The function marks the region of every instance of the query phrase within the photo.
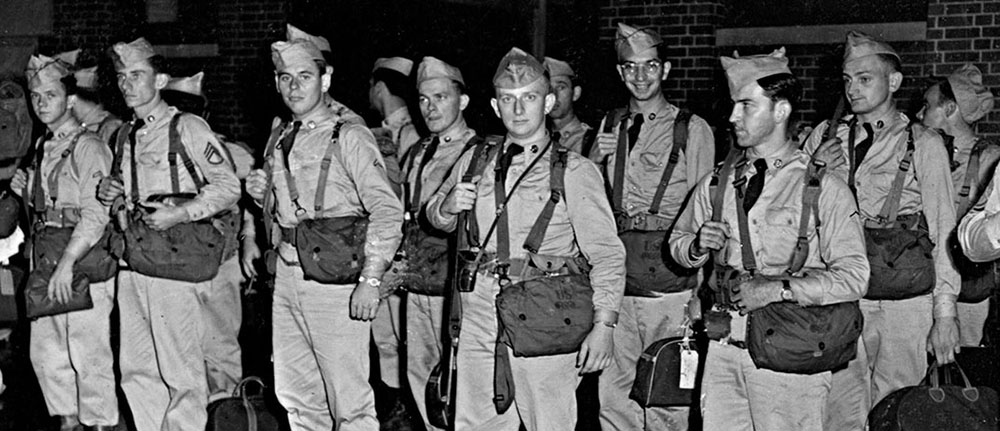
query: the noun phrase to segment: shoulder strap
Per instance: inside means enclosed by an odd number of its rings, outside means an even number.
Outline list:
[[[470,140],[470,144],[474,145],[471,160],[461,179],[461,182],[471,182],[474,177],[482,174],[488,162],[496,153],[503,140],[502,136],[492,135],[484,138],[477,136]],[[458,216],[457,225],[460,230],[458,237],[458,250],[464,250],[481,247],[478,225],[474,211],[461,211]]]
[[[593,148],[593,144],[595,143],[598,130],[597,128],[591,128],[584,132],[582,140],[581,153],[584,157],[588,157],[591,152]]]
[[[649,211],[650,214],[657,214],[659,210],[666,189],[678,162],[681,152],[686,152],[686,146],[688,139],[688,128],[692,112],[683,109],[678,112],[674,124],[673,143],[668,162],[663,172],[652,201]]]
[[[787,273],[791,275],[799,272],[804,265],[809,253],[808,240],[808,222],[813,214],[817,217],[817,226],[819,225],[818,212],[818,202],[821,189],[821,182],[825,169],[825,163],[817,159],[811,157],[809,161],[804,179],[805,185],[803,191],[801,213],[797,240]]]
[[[725,189],[719,190],[718,184],[726,184],[732,175],[737,160],[741,157],[742,151],[737,148],[733,148],[729,153],[724,161],[717,164],[712,175],[709,186],[709,195],[711,199],[712,207],[712,215],[711,220],[715,222],[722,222],[722,217]]]
[[[618,137],[617,146],[615,154],[615,164],[613,173],[612,190],[612,197],[611,202],[613,211],[616,215],[624,212],[624,179],[626,164],[628,157],[628,121],[626,121],[627,112],[627,108],[619,108],[608,114],[608,117],[616,121],[605,124],[605,130],[610,131],[608,124],[612,124],[610,127],[618,126]]]
[[[735,170],[735,177],[733,183],[735,198],[735,202],[741,245],[741,253],[744,269],[751,275],[755,274],[757,269],[752,242],[750,237],[747,217],[747,213],[743,208],[747,182],[746,172],[750,164],[745,155],[736,163]]]
[[[177,158],[180,157],[185,168],[194,183],[197,190],[199,191],[204,187],[205,183],[197,172],[194,164],[184,146],[181,140],[179,128],[179,122],[184,112],[177,112],[171,119],[170,125],[168,133],[169,139],[168,159],[170,170],[171,182],[173,193],[180,193],[179,176],[177,166]]]
[[[848,154],[847,156],[849,165],[848,180],[848,186],[856,198],[857,193],[855,183],[855,179],[856,171],[858,167],[855,163],[856,128],[858,119],[855,114],[847,123],[848,131]],[[828,124],[826,136],[829,138],[836,137],[836,129],[840,125],[831,120]]]
[[[541,246],[555,209],[565,192],[565,184],[564,180],[568,159],[568,149],[560,145],[556,142],[553,147],[550,164],[550,198],[534,223],[525,241],[523,246],[527,251],[537,254]]]
[[[905,178],[912,164],[912,160],[915,147],[913,134],[912,125],[907,125],[907,139],[906,150],[903,158],[900,163],[890,190],[878,216],[880,222],[885,223],[890,226],[895,225],[901,198]]]
[[[262,206],[264,221],[264,227],[267,240],[267,244],[276,245],[276,240],[273,235],[274,215],[273,174],[273,165],[269,162],[281,135],[286,131],[289,123],[283,121],[280,125],[272,130],[265,148],[264,159],[265,166],[267,173],[267,184],[265,188],[265,194]]]
[[[509,210],[508,203],[522,182],[528,175],[543,156],[539,155],[533,159],[513,183],[509,192],[505,190],[507,172],[502,168],[502,164],[498,159],[495,169],[496,181],[494,185],[496,216],[492,225],[486,236],[485,243],[495,227],[497,234],[497,265],[502,287],[505,287],[505,281],[510,282],[505,272],[510,264]],[[542,153],[550,150],[555,143],[551,138]]]
[[[62,152],[60,156],[48,178],[49,194],[50,201],[54,204],[57,202],[58,196],[58,178],[67,161],[74,159],[73,153],[85,129],[81,127],[72,139],[67,149]],[[74,172],[78,172],[74,162]],[[40,170],[36,171],[36,175],[40,175]]]
[[[314,211],[318,212],[322,210],[325,202],[325,191],[327,184],[332,160],[335,156],[335,151],[338,147],[342,125],[346,123],[338,120],[332,133],[331,139],[328,145],[321,163],[320,172],[317,181],[316,194],[314,200]],[[285,170],[289,170],[288,165]]]
[[[121,126],[117,129],[112,138],[114,144],[113,148],[114,152],[110,175],[111,177],[120,179],[122,170],[121,166],[123,157],[123,152],[125,143],[128,139],[132,126],[132,122],[123,122]]]
[[[971,151],[970,158],[967,164],[967,171],[961,188],[959,192],[960,201],[958,207],[957,217],[961,218],[969,209],[973,185],[974,181],[977,191],[980,187],[978,178],[982,152],[986,149],[987,142],[982,140],[977,140]]]

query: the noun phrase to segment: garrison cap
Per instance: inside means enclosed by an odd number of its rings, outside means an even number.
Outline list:
[[[152,57],[156,55],[150,43],[145,39],[141,37],[129,43],[119,42],[112,47],[112,57],[115,62],[116,68],[127,67]]]
[[[372,72],[381,68],[395,71],[400,73],[405,76],[409,76],[413,67],[413,61],[403,57],[392,57],[388,58],[379,58],[375,61]]]
[[[549,73],[550,77],[561,76],[576,77],[575,73],[570,65],[566,62],[549,57],[545,57],[543,63],[545,68]]]
[[[628,25],[623,23],[619,23],[616,37],[615,46],[619,61],[620,60],[637,53],[654,48],[662,43],[662,39],[656,31],[647,28],[637,29]]]
[[[516,89],[529,85],[545,76],[545,70],[541,63],[533,56],[518,48],[514,47],[504,56],[499,65],[493,78],[493,84],[495,88],[510,89]]]
[[[872,55],[883,54],[893,56],[901,61],[900,57],[891,46],[866,34],[853,30],[847,33],[846,38],[844,57],[843,64]]]
[[[58,59],[39,54],[30,57],[25,72],[26,77],[28,81],[28,88],[33,89],[46,84],[58,81],[72,73],[69,69],[69,65]]]
[[[202,83],[204,75],[204,72],[199,72],[193,76],[187,77],[171,78],[164,89],[167,90],[172,90],[198,96],[204,96],[202,89]]]
[[[77,50],[68,51],[57,54],[52,57],[63,62],[70,66],[75,66],[81,49],[75,49]]]
[[[281,71],[290,65],[305,62],[312,62],[318,60],[324,60],[319,48],[312,42],[306,39],[295,39],[287,42],[283,41],[274,42],[271,46],[272,54],[272,59],[276,71]]]
[[[457,68],[439,59],[426,55],[418,66],[416,81],[417,85],[432,79],[449,79],[459,83],[465,85],[461,71]]]
[[[734,57],[721,56],[721,62],[726,74],[731,96],[735,94],[742,88],[751,83],[755,83],[760,79],[768,76],[780,74],[792,74],[787,64],[789,60],[785,56],[785,48],[782,47],[767,55],[759,55],[740,57],[738,53],[734,51]]]
[[[313,43],[320,51],[331,52],[331,46],[329,42],[325,37],[319,36],[315,36],[305,32],[291,24],[286,24],[286,41],[292,41],[298,39],[306,39]]]
[[[953,91],[961,116],[966,123],[972,123],[982,118],[992,110],[994,105],[994,97],[990,90],[983,85],[982,73],[976,66],[967,63],[950,75],[947,79]]]
[[[89,67],[80,69],[74,72],[77,87],[87,89],[97,89],[97,73],[98,67],[96,66]]]

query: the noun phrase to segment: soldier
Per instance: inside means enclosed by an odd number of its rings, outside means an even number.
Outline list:
[[[584,148],[586,142],[592,147],[594,137],[589,133],[592,128],[577,117],[573,105],[581,96],[582,88],[574,82],[576,75],[569,63],[545,56],[543,63],[544,67],[548,71],[552,85],[552,92],[556,97],[556,104],[549,116],[552,120],[554,128],[560,135],[560,144],[566,148],[584,155],[589,154],[590,148]]]
[[[49,281],[48,295],[53,301],[64,302],[70,298],[76,262],[98,243],[109,220],[107,210],[98,202],[94,193],[99,180],[109,172],[111,153],[96,135],[86,130],[73,115],[73,106],[77,101],[75,81],[66,63],[39,54],[30,58],[26,73],[34,113],[49,130],[35,147],[36,163],[31,174],[19,169],[10,183],[12,190],[33,206],[36,219],[45,227],[32,227],[29,234],[36,237],[48,229],[72,228],[72,233]],[[30,355],[49,413],[60,418],[60,430],[99,429],[115,429],[119,421],[119,414],[110,341],[110,315],[115,295],[113,279],[89,284],[93,308],[39,318],[31,322]],[[47,263],[35,261],[36,266]]]
[[[271,230],[278,254],[272,316],[276,396],[288,412],[289,423],[294,430],[377,430],[379,426],[369,376],[370,323],[378,309],[380,280],[400,242],[403,207],[389,185],[383,160],[376,146],[374,136],[363,126],[346,123],[327,106],[323,95],[329,88],[332,71],[313,42],[303,39],[272,43],[276,87],[295,122],[285,125],[275,123],[265,157],[267,170],[255,169],[247,179],[247,191],[263,208],[268,221],[275,214],[275,228]],[[311,239],[306,228],[321,223],[360,217],[367,213],[367,231],[360,240],[364,262],[338,266],[304,261],[298,243]],[[355,282],[320,283],[313,273],[306,279],[306,264],[353,275]],[[307,259],[320,259],[306,253]],[[352,253],[354,249],[334,251]]]
[[[939,134],[915,123],[896,109],[893,94],[900,88],[903,77],[899,56],[889,45],[853,30],[847,34],[843,66],[844,89],[854,115],[846,116],[838,127],[835,139],[822,141],[828,125],[825,121],[815,128],[804,146],[806,152],[827,163],[828,171],[845,179],[854,192],[865,229],[867,247],[882,250],[869,253],[872,273],[865,299],[860,302],[865,324],[857,358],[844,370],[835,373],[826,429],[863,429],[867,413],[872,406],[894,390],[919,383],[927,371],[926,352],[932,353],[940,364],[952,362],[959,342],[955,305],[961,282],[946,247],[948,237],[955,226],[955,196],[947,155]],[[893,266],[911,272],[912,281],[901,287],[893,282]],[[899,244],[905,236],[915,245],[906,250],[890,250],[892,237]],[[901,256],[897,262],[882,262],[884,255]],[[899,176],[901,187],[892,187]]]
[[[77,96],[77,101],[74,105],[74,114],[88,130],[97,133],[104,143],[112,144],[111,139],[114,132],[120,128],[122,121],[117,117],[106,110],[103,105],[97,79],[97,66],[78,69],[74,73],[78,89]]]
[[[787,275],[800,232],[800,213],[806,210],[803,198],[810,159],[791,138],[789,120],[801,97],[801,86],[788,68],[783,48],[771,54],[738,58],[721,57],[735,105],[729,119],[735,129],[740,149],[726,163],[731,175],[721,179],[709,176],[699,181],[670,238],[670,254],[686,267],[699,267],[707,263],[709,251],[716,252],[716,264],[732,268],[742,275],[754,274],[732,288],[735,311],[728,311],[730,335],[711,340],[705,366],[701,396],[705,429],[821,430],[831,377],[830,369],[809,373],[792,373],[758,367],[747,348],[747,313],[786,302],[798,308],[851,302],[857,316],[856,302],[865,292],[868,270],[860,220],[846,184],[836,176],[822,176],[815,212],[809,223],[808,255],[803,266]],[[752,168],[732,173],[732,167],[739,158]],[[746,217],[746,241],[737,220]],[[790,331],[797,322],[781,321]],[[713,206],[716,196],[721,196],[721,206]]]
[[[205,426],[208,395],[202,345],[203,323],[198,294],[209,282],[183,281],[190,275],[215,263],[206,261],[189,261],[162,276],[151,275],[150,267],[162,268],[154,262],[140,272],[139,243],[143,230],[176,232],[185,235],[173,252],[194,250],[201,240],[198,221],[211,219],[234,208],[240,194],[240,184],[221,144],[203,119],[188,113],[181,114],[162,100],[160,92],[169,81],[165,58],[156,54],[144,38],[115,44],[112,51],[120,89],[135,118],[120,130],[116,158],[121,175],[105,177],[99,186],[98,197],[106,205],[123,201],[126,209],[118,211],[120,227],[125,230],[131,257],[128,261],[131,270],[119,272],[118,285],[121,343],[120,360],[122,388],[128,399],[137,429],[200,429]],[[180,144],[184,156],[192,162],[190,168],[170,170],[167,160],[174,151],[171,141]],[[180,198],[185,194],[191,195],[191,199]]]
[[[203,315],[204,342],[203,346],[210,401],[230,395],[242,378],[241,350],[238,339],[242,319],[241,284],[244,279],[241,269],[240,260],[237,256],[239,226],[234,223],[242,221],[231,216],[229,228],[225,232],[224,249],[218,275],[199,292]],[[172,77],[161,92],[164,101],[180,110],[208,119],[208,100],[202,92],[203,71],[189,77]],[[219,133],[215,133],[216,139],[225,146],[239,179],[244,179],[252,168],[253,159],[243,145],[231,142]]]
[[[424,255],[427,259],[410,256],[412,264],[429,264],[434,258],[435,268],[442,275],[447,274],[448,235],[428,224],[423,209],[425,204],[440,188],[443,181],[450,175],[457,160],[476,135],[475,131],[466,124],[463,113],[469,102],[469,96],[464,93],[464,81],[460,70],[434,57],[424,57],[418,67],[416,81],[421,113],[432,135],[418,144],[403,162],[407,180],[405,197],[407,241],[414,241],[419,246],[418,253]],[[430,422],[426,410],[425,386],[433,368],[440,361],[442,346],[442,320],[444,315],[444,282],[434,286],[407,286],[406,304],[407,358],[407,378],[415,401],[427,430],[437,430]]]
[[[485,163],[484,173],[468,182],[458,182],[472,161],[473,150],[465,153],[424,210],[434,227],[449,231],[456,230],[458,212],[469,211],[475,215],[479,232],[488,232],[496,219],[497,238],[486,238],[474,290],[461,294],[462,328],[458,357],[455,429],[517,430],[521,421],[527,430],[574,430],[577,415],[574,391],[582,375],[606,368],[612,362],[612,330],[616,324],[624,281],[624,250],[615,235],[612,214],[603,195],[600,174],[592,163],[573,152],[557,152],[566,155],[564,203],[554,207],[547,232],[535,255],[522,248],[550,193],[552,157],[558,157],[545,126],[545,117],[555,103],[543,66],[533,57],[514,47],[501,61],[493,80],[496,97],[490,102],[508,132],[495,156]],[[593,291],[594,324],[577,352],[533,357],[518,357],[501,349],[497,360],[498,332],[496,298],[504,285],[548,273],[531,261],[546,256],[568,262],[582,253],[591,267],[589,278]],[[508,359],[516,392],[513,400],[516,410],[490,404],[507,401],[494,387],[494,370]],[[511,196],[505,205],[497,205],[495,172]],[[548,270],[566,274],[574,265],[554,263]],[[514,208],[518,211],[503,212],[497,217],[498,208]],[[499,243],[509,243],[509,251],[498,248]]]
[[[325,37],[309,34],[289,23],[286,26],[286,40],[291,41],[297,39],[303,39],[308,40],[314,44],[322,53],[324,58],[328,65],[332,65],[332,56],[330,44]],[[324,101],[334,113],[338,117],[349,123],[362,125],[366,124],[363,118],[348,107],[337,101],[328,92],[324,94]]]
[[[953,137],[952,178],[956,196],[957,217],[964,217],[979,199],[990,180],[1000,158],[1000,147],[975,135],[975,123],[993,109],[994,102],[992,93],[983,85],[981,71],[972,64],[966,64],[947,77],[928,88],[924,94],[924,106],[917,115],[924,126],[941,130],[945,135]],[[989,298],[978,302],[966,303],[960,300],[957,304],[961,346],[979,347],[989,310]],[[978,268],[966,259],[960,250],[954,249],[953,258],[963,279],[963,284],[976,282],[978,278],[984,278],[983,282],[993,284],[993,266]],[[969,171],[978,167],[976,172]]]
[[[685,198],[698,181],[710,172],[714,161],[714,139],[710,128],[704,120],[681,109],[666,100],[661,86],[672,66],[664,54],[666,48],[658,34],[649,29],[636,29],[620,23],[616,43],[619,75],[632,96],[627,107],[614,112],[603,121],[590,159],[603,164],[620,237],[626,246],[628,277],[619,323],[615,331],[615,361],[599,378],[600,420],[604,429],[651,429],[686,430],[689,411],[687,407],[644,409],[627,397],[634,382],[637,361],[649,345],[663,338],[682,335],[685,330],[684,309],[696,284],[695,273],[662,261],[661,245]]]

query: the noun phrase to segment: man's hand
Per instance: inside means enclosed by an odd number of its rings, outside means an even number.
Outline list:
[[[18,169],[15,173],[11,180],[10,185],[11,190],[16,194],[20,196],[24,191],[28,180],[28,176],[26,171],[22,169]]]
[[[242,240],[241,263],[242,268],[245,276],[249,279],[258,276],[254,262],[261,257],[261,252],[259,247],[256,242],[256,238],[251,236],[247,236]]]
[[[267,182],[267,173],[262,169],[254,169],[247,177],[245,181],[246,192],[258,203],[262,203],[266,192]]]
[[[122,181],[118,179],[110,177],[104,177],[98,185],[98,198],[101,203],[109,207],[115,199],[124,194],[124,187]]]
[[[927,349],[936,359],[937,363],[942,365],[954,362],[956,353],[960,352],[960,336],[958,323],[956,317],[944,317],[935,319],[928,338]]]
[[[72,266],[60,264],[56,267],[50,279],[47,295],[49,299],[61,304],[69,302],[72,292],[72,283],[73,279]]]
[[[813,156],[818,160],[825,162],[828,170],[835,170],[847,163],[841,143],[842,141],[838,138],[834,138],[823,142],[819,147],[818,147]]]
[[[359,282],[352,293],[350,301],[350,317],[356,320],[371,321],[376,317],[379,307],[380,301],[378,288],[370,285],[365,282]]]
[[[701,301],[698,295],[698,289],[695,289],[692,293],[692,295],[685,307],[686,307],[687,316],[689,320],[689,324],[703,319]]]
[[[782,282],[775,280],[770,280],[760,277],[756,277],[740,283],[740,285],[732,289],[731,298],[735,307],[740,310],[740,315],[745,315],[752,311],[762,308],[772,303],[781,301]]]
[[[471,210],[475,203],[477,195],[476,189],[481,176],[475,176],[471,182],[463,182],[455,185],[442,204],[441,211],[447,215],[456,215],[460,212],[466,210]]]
[[[597,153],[596,161],[602,161],[608,156],[615,153],[618,145],[618,134],[614,132],[607,133],[599,133],[596,135]]]
[[[730,234],[728,225],[722,222],[706,221],[698,231],[696,241],[692,243],[692,257],[699,257],[704,255],[713,250],[719,250],[724,246],[726,241]]]
[[[166,230],[178,224],[189,222],[190,218],[188,213],[183,207],[177,206],[169,206],[159,202],[148,202],[143,205],[154,210],[152,213],[146,214],[144,217],[145,222],[153,229],[159,231]]]
[[[585,374],[602,370],[610,366],[613,356],[614,347],[613,336],[614,328],[609,327],[601,323],[595,323],[592,329],[583,342],[577,356],[576,363],[576,367],[581,369],[579,374]]]

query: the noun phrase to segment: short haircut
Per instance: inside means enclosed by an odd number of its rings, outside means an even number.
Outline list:
[[[408,103],[415,99],[416,93],[415,85],[410,77],[403,74],[398,71],[386,68],[377,68],[372,75],[372,83],[383,82],[386,86],[391,94],[401,98]]]
[[[957,103],[957,99],[955,95],[952,87],[950,83],[947,79],[941,79],[937,84],[939,87],[940,94],[938,102],[939,106],[944,104],[946,102],[953,102]]]
[[[875,54],[881,61],[885,65],[889,67],[888,73],[898,72],[902,72],[902,66],[899,58],[895,55],[887,54],[879,53],[881,54]]]
[[[764,95],[775,103],[781,100],[787,101],[792,107],[793,111],[798,108],[802,95],[803,89],[801,84],[795,76],[789,73],[780,73],[760,78],[757,81],[763,90]]]
[[[85,101],[99,105],[103,103],[101,97],[99,89],[77,87],[75,95],[76,94],[77,98]]]
[[[64,88],[66,96],[74,95],[77,94],[78,90],[75,77],[72,73],[68,75],[63,77],[60,80]]]

